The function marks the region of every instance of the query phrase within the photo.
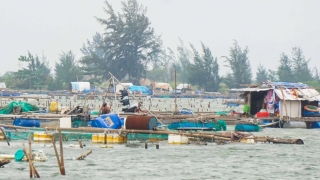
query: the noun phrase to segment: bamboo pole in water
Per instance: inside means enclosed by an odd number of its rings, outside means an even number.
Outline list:
[[[61,176],[62,174],[61,167],[61,163],[59,157],[56,146],[56,145],[55,141],[56,143],[55,136],[52,137],[52,142],[55,153],[57,160],[60,172]]]
[[[4,137],[7,142],[8,146],[10,146],[9,140],[8,139],[5,133],[2,128],[1,126],[0,128]]]
[[[83,148],[82,141],[80,139],[78,140],[80,148]]]
[[[174,72],[175,78],[175,91],[174,89],[175,97],[175,101],[174,99],[175,103],[175,112],[176,114],[178,110],[177,109],[176,95],[177,95],[176,89],[177,91],[176,86],[177,88],[176,83],[176,68]]]
[[[29,151],[29,155],[31,159],[30,158],[31,162],[33,159],[32,158],[32,154],[31,141],[31,137],[29,134],[28,139]],[[32,167],[30,165],[30,178],[34,177],[33,176],[32,169],[31,171]]]
[[[87,151],[85,154],[83,154],[77,158],[75,159],[78,160],[82,160],[90,154],[92,153],[92,150]]]
[[[31,159],[32,159],[30,156],[29,152],[28,154],[27,152],[24,143],[23,145],[23,149],[24,153],[27,157],[29,164],[30,167],[32,172],[32,176],[36,178],[40,178],[40,176],[34,166]]]
[[[65,175],[64,159],[63,156],[63,148],[62,137],[61,128],[59,128],[58,133],[59,131],[59,135],[60,149],[60,164],[61,162],[60,166],[61,170],[61,175]]]

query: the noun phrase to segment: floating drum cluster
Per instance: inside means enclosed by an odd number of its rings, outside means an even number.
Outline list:
[[[169,134],[168,137],[168,144],[188,144],[189,142],[189,140],[187,136],[180,135],[174,134]]]
[[[107,144],[111,143],[109,144],[114,144],[127,143],[127,137],[125,136],[120,135],[115,133],[111,134],[98,133],[94,133],[93,135],[92,133],[92,143],[100,143]]]
[[[47,143],[52,142],[52,136],[53,138],[54,134],[52,134],[44,132],[34,132],[33,141],[36,142],[43,142]]]

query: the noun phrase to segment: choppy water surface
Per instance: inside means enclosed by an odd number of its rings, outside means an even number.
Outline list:
[[[93,144],[89,141],[83,142],[87,146],[83,149],[71,147],[68,144],[77,144],[77,142],[64,142],[64,152],[66,176],[61,176],[59,170],[53,148],[33,143],[33,149],[43,149],[49,158],[48,162],[39,162],[34,164],[42,179],[154,179],[291,179],[316,179],[320,178],[320,168],[319,164],[320,160],[319,150],[320,144],[320,130],[316,129],[276,129],[270,128],[258,133],[253,133],[256,135],[289,138],[302,138],[306,145],[253,144],[243,144],[235,143],[223,145],[217,145],[213,143],[206,145],[170,145],[165,142],[160,142],[160,149],[156,149],[154,145],[149,144],[148,149],[144,149],[143,142],[139,148],[126,147],[125,145],[114,145],[114,148],[102,148],[97,144]],[[27,162],[15,162],[14,159],[11,163],[0,169],[0,179],[28,179],[29,175],[29,167]],[[6,141],[0,141],[0,154],[14,154],[16,150],[22,147],[22,142],[27,145],[27,141],[11,141],[11,146],[7,146]],[[80,161],[74,159],[90,149],[94,152],[84,160]]]

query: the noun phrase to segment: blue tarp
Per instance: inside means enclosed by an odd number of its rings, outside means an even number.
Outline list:
[[[149,94],[152,92],[145,86],[130,86],[129,91],[133,92],[132,93],[136,92],[134,93],[139,94],[140,91],[142,95],[143,94]]]
[[[291,89],[294,88],[309,88],[309,86],[307,84],[297,83],[281,82],[271,82],[270,84],[275,86],[277,88],[280,86]]]

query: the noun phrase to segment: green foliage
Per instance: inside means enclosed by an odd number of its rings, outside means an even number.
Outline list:
[[[277,72],[273,70],[270,70],[269,68],[268,73],[268,78],[267,79],[273,82],[278,81],[277,76]]]
[[[230,72],[226,72],[228,73],[221,78],[221,82],[226,85],[226,86],[230,88],[234,87],[233,77],[231,73]]]
[[[139,80],[146,77],[146,72],[148,65],[157,59],[160,52],[162,43],[159,36],[155,35],[154,29],[150,26],[151,24],[146,14],[146,8],[141,5],[135,0],[127,0],[126,2],[122,1],[122,13],[116,14],[110,4],[106,0],[106,8],[104,9],[108,17],[107,19],[96,18],[105,28],[104,36],[99,38],[103,41],[95,41],[95,43],[81,49],[86,51],[85,57],[81,61],[87,74],[92,74],[96,77],[100,77],[104,79],[108,78],[110,72],[119,79],[126,78],[135,84],[139,84]]]
[[[102,35],[98,33],[96,33],[93,37],[93,38],[92,42],[88,40],[86,44],[85,43],[81,49],[81,52],[85,55],[80,59],[80,63],[84,65],[81,67],[83,72],[84,72],[84,75],[90,76],[90,83],[102,83],[103,79],[106,80],[107,77],[109,77],[108,73],[111,69],[106,62],[107,62],[104,58],[104,51],[106,51],[107,50],[105,46],[102,45],[104,44]]]
[[[202,58],[200,55],[191,43],[190,45],[194,54],[194,63],[189,64],[188,69],[189,70],[188,81],[189,82],[194,85],[198,85],[201,89],[202,88],[206,91],[218,91],[219,87],[219,84],[221,81],[219,74],[219,66],[217,62],[217,58],[214,58],[211,53],[210,49],[207,47],[202,43],[201,42],[203,54]]]
[[[16,77],[16,73],[14,72],[9,71],[4,74],[5,75],[0,76],[0,82],[4,82],[5,83],[7,88],[15,88],[18,86],[16,85],[20,83],[20,82]]]
[[[224,56],[226,59],[227,65],[225,65],[231,69],[231,73],[226,75],[226,84],[230,87],[240,87],[239,84],[250,84],[251,82],[252,75],[251,68],[249,60],[247,56],[248,52],[248,48],[246,47],[243,51],[240,47],[237,42],[238,41],[234,41],[234,45],[230,48],[230,52],[229,57]]]
[[[277,74],[279,78],[279,81],[288,82],[294,82],[292,67],[292,62],[286,54],[282,53],[280,59],[280,66],[278,67]]]
[[[168,80],[168,69],[165,68],[155,67],[152,70],[148,71],[147,70],[147,75],[148,79],[152,81],[163,82],[168,82],[169,78]]]
[[[228,86],[224,83],[220,83],[219,86],[219,90],[217,90],[221,93],[227,93],[229,90]]]
[[[312,74],[308,64],[310,60],[306,60],[302,50],[298,47],[293,47],[292,50],[292,56],[290,59],[286,54],[282,53],[281,56],[280,61],[280,65],[278,68],[277,72],[279,79],[279,81],[290,82],[304,82],[313,81],[315,78]]]
[[[308,64],[310,60],[306,60],[302,50],[298,47],[293,47],[292,50],[292,59],[294,76],[297,82],[304,82],[313,80],[313,79],[310,68],[309,69]]]
[[[256,76],[256,82],[259,83],[264,82],[268,80],[268,72],[264,66],[260,63],[257,69]]]
[[[178,60],[177,61],[174,65],[177,71],[177,80],[180,82],[189,83],[188,80],[189,73],[188,70],[188,66],[190,65],[191,57],[192,59],[191,53],[186,47],[181,39],[178,40],[180,40],[180,44],[177,48],[178,55],[177,56]]]
[[[320,88],[320,84],[318,80],[313,80],[304,82],[306,84],[314,88],[320,89],[318,88]]]
[[[55,83],[59,89],[68,89],[69,87],[69,83],[72,82],[78,81],[82,79],[82,74],[79,66],[78,65],[76,60],[75,59],[75,55],[70,51],[68,52],[64,52],[61,54],[59,60],[61,61],[58,63],[56,63],[55,68]],[[52,85],[51,88],[53,88]]]
[[[148,70],[146,75],[149,80],[160,82],[165,82],[174,81],[174,72],[175,68],[179,68],[179,64],[178,66],[175,55],[175,53],[169,48],[162,50],[158,57],[158,61],[157,61],[153,63],[153,68],[150,70]]]
[[[51,79],[50,70],[48,63],[43,56],[41,61],[38,56],[34,56],[29,52],[28,51],[28,56],[20,56],[19,61],[28,63],[26,68],[21,69],[16,72],[15,75],[17,79],[22,81],[16,86],[26,89],[28,88],[31,89],[46,89],[47,87],[47,81]]]

